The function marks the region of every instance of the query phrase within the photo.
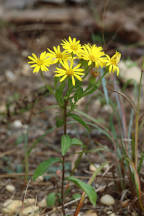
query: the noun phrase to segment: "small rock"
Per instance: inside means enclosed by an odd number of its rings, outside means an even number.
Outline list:
[[[95,165],[91,164],[90,163],[89,169],[90,171],[95,172],[96,170],[96,169]]]
[[[3,213],[10,214],[18,213],[18,212],[22,206],[22,201],[18,200],[12,200],[8,199],[10,200],[6,200],[3,205],[3,208],[2,209]]]
[[[112,114],[113,112],[113,110],[111,106],[106,104],[106,105],[103,106],[102,111],[103,112],[107,112],[105,113]]]
[[[23,209],[20,216],[35,216],[39,214],[39,207],[37,206],[30,206],[28,207]]]
[[[89,170],[93,172],[94,172],[101,166],[98,164],[93,164],[95,165],[91,164],[89,167]]]
[[[85,216],[97,216],[97,213],[95,211],[91,210],[87,211],[84,215]]]
[[[98,99],[94,101],[91,108],[94,112],[95,114],[98,113],[101,107],[100,99],[99,101]]]
[[[116,214],[114,213],[112,213],[108,216],[116,216]]]
[[[16,128],[22,128],[23,125],[22,124],[20,120],[15,120],[13,123],[13,127]]]
[[[127,81],[131,79],[135,81],[138,85],[139,84],[141,73],[141,69],[137,66],[132,64],[133,62],[126,61],[126,62],[121,61],[119,64],[120,72],[120,77],[123,81]]]
[[[29,76],[31,75],[30,70],[30,68],[28,64],[24,64],[22,67],[21,71],[22,75]]]
[[[9,184],[10,185],[6,185],[6,190],[11,193],[14,193],[15,191],[15,187],[13,185]]]
[[[4,113],[5,111],[6,113],[7,108],[6,110],[6,105],[4,104],[0,106],[0,112]]]
[[[30,53],[26,50],[23,50],[21,53],[21,54],[23,57],[27,57],[29,54]],[[28,65],[28,64],[27,63],[27,65]]]
[[[106,211],[106,214],[109,215],[113,213],[110,209],[109,211]]]
[[[100,200],[101,203],[105,205],[110,206],[115,204],[115,200],[114,199],[111,195],[107,194],[106,194],[102,196]]]
[[[39,207],[43,208],[47,207],[47,205],[46,198],[45,198],[41,200],[38,204]]]
[[[43,182],[44,181],[44,177],[43,176],[39,176],[36,180],[37,184],[39,182]]]
[[[12,82],[16,80],[16,76],[12,71],[8,70],[5,72],[6,77],[8,81]]]
[[[85,103],[85,98],[83,96],[82,98],[78,100],[77,105],[79,106],[83,106]]]
[[[32,198],[29,198],[24,200],[24,205],[25,207],[28,206],[32,205],[36,203],[36,200]]]

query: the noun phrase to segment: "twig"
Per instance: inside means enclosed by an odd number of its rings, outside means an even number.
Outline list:
[[[0,154],[0,158],[6,156],[4,155],[8,155],[16,151],[15,150],[14,148],[13,150],[11,150],[4,152]]]

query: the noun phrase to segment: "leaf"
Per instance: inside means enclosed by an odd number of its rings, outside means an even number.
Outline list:
[[[40,176],[44,174],[50,166],[51,166],[55,163],[60,161],[60,159],[58,158],[49,158],[48,160],[44,161],[41,163],[39,165],[34,172],[33,179],[34,180],[35,180]]]
[[[81,194],[77,193],[76,193],[72,195],[72,198],[75,199],[80,199],[81,198]]]
[[[58,89],[55,94],[56,99],[59,105],[62,106],[64,103],[62,95],[61,91],[60,93]]]
[[[66,154],[69,149],[71,145],[71,138],[67,135],[63,135],[61,139],[61,152],[63,156]]]
[[[73,182],[74,183],[84,191],[87,195],[90,201],[94,206],[96,205],[97,195],[94,189],[91,185],[87,184],[76,178],[72,176],[67,178],[68,180]]]
[[[102,84],[103,88],[106,101],[107,104],[109,104],[109,99],[107,87],[106,82],[106,80],[104,76],[103,77],[104,73],[104,69],[102,68],[100,68],[100,72],[102,79]]]
[[[74,95],[74,99],[75,103],[83,96],[83,89],[80,87],[78,87]]]
[[[56,126],[57,128],[61,127],[64,123],[63,119],[62,119],[58,117],[56,117]]]
[[[49,194],[46,199],[47,205],[47,207],[51,207],[55,206],[56,200],[56,194],[57,193],[53,192]]]
[[[64,102],[63,91],[65,86],[64,82],[60,84],[56,89],[55,96],[57,101],[60,106],[63,106]]]
[[[76,138],[72,138],[71,141],[71,145],[83,145],[82,141]]]
[[[89,128],[85,122],[85,121],[82,120],[81,117],[76,114],[72,113],[70,113],[69,116],[71,117],[82,125],[88,130],[89,130]]]

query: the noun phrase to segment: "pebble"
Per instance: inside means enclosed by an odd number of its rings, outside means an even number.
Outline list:
[[[93,172],[94,172],[101,166],[98,164],[94,164],[96,165],[91,164],[89,167],[89,170]]]
[[[107,112],[105,113],[112,114],[113,112],[113,110],[111,106],[106,104],[106,105],[103,106],[102,111],[103,112]]]
[[[33,206],[29,206],[29,207],[23,209],[21,213],[21,216],[35,216],[39,215],[39,207],[34,205]]]
[[[10,214],[18,213],[19,210],[22,206],[22,201],[18,200],[14,200],[8,199],[10,200],[6,200],[3,205],[3,208],[2,209],[3,213]]]
[[[84,215],[85,216],[97,216],[97,213],[95,211],[91,210],[87,211]]]
[[[11,193],[14,193],[15,191],[15,186],[14,186],[10,184],[9,184],[7,185],[6,186],[6,190]]]
[[[101,108],[101,104],[100,99],[99,101],[98,99],[94,101],[91,108],[92,108],[92,110],[96,113],[98,113]]]
[[[140,80],[141,73],[141,69],[136,65],[132,65],[132,62],[126,61],[127,62],[122,61],[119,63],[120,73],[120,77],[123,81],[127,81],[131,79],[135,81],[138,84]]]
[[[39,207],[43,208],[47,207],[47,205],[46,198],[43,198],[38,204]]]
[[[24,202],[24,206],[28,206],[32,205],[36,203],[36,200],[32,198],[27,198],[29,199],[25,199]]]
[[[3,112],[1,113],[6,112],[6,105],[4,104],[0,106],[0,112]]]
[[[22,124],[20,120],[15,120],[13,123],[13,127],[19,129],[17,128],[22,128],[23,125]]]
[[[100,200],[101,203],[105,205],[110,206],[115,204],[115,200],[114,199],[111,195],[107,194],[106,194],[102,196]]]
[[[36,180],[35,182],[39,183],[37,182],[43,182],[44,180],[44,176],[39,176]]]
[[[5,72],[6,77],[8,81],[12,82],[16,80],[16,76],[12,71],[8,70]]]

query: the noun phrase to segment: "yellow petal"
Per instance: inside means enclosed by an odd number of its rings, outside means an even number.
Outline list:
[[[60,80],[60,82],[64,81],[67,77],[67,75],[64,75]]]
[[[75,80],[73,75],[72,77],[72,83],[74,87],[75,85]]]

